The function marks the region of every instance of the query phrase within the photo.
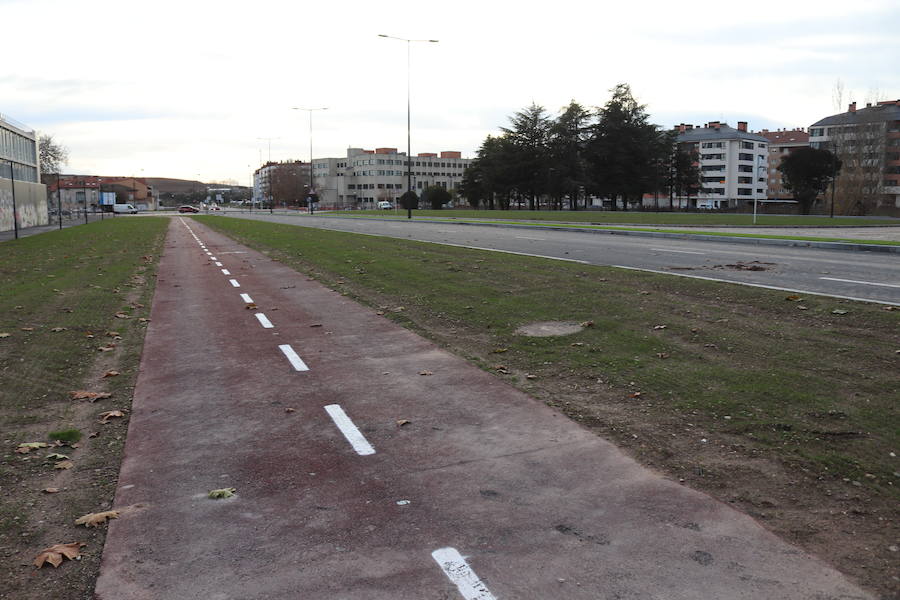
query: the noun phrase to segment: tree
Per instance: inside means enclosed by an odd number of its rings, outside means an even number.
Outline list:
[[[570,210],[578,210],[578,194],[587,183],[584,150],[591,124],[591,113],[573,100],[563,109],[560,115],[550,126],[548,143],[549,147],[550,172],[548,176],[549,193],[556,198],[557,208],[562,209],[562,196],[568,196]]]
[[[698,194],[701,188],[701,174],[697,162],[699,157],[696,150],[688,151],[681,147],[676,146],[672,154],[669,169],[670,208],[673,208],[671,199],[675,197],[687,199],[684,204],[685,211],[690,207],[690,197]]]
[[[505,138],[510,145],[506,149],[512,151],[513,159],[508,166],[514,173],[517,192],[527,194],[530,210],[536,210],[536,197],[546,189],[548,178],[548,145],[550,122],[543,107],[533,103],[521,111],[516,112],[510,119],[510,127],[500,129],[506,134]]]
[[[435,210],[442,209],[444,205],[450,202],[452,198],[450,193],[443,186],[430,186],[423,190],[422,200],[431,204],[431,208]]]
[[[399,202],[403,209],[417,209],[419,200],[418,196],[415,191],[409,190],[400,197]]]
[[[281,204],[281,205],[306,206],[306,187],[308,183],[308,166],[298,162],[281,163],[273,166],[269,175],[268,194],[273,205]]]
[[[842,160],[827,150],[808,147],[802,147],[783,157],[778,168],[782,174],[785,187],[793,193],[794,199],[798,202],[802,214],[808,214],[818,195],[823,193],[836,174],[841,170]]]
[[[55,142],[52,135],[40,135],[38,141],[40,170],[42,175],[59,174],[63,165],[68,162],[69,154],[68,149],[64,146]]]

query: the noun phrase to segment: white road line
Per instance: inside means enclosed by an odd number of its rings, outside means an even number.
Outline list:
[[[217,267],[221,267],[224,265],[220,262],[215,262],[215,264]]]
[[[219,260],[214,256],[210,256],[210,259],[214,261],[215,261]],[[219,266],[221,266],[220,264]]]
[[[701,252],[688,251],[680,250],[669,249],[659,248],[650,248],[651,251],[669,252],[678,253],[691,254],[700,255],[704,255],[707,253]]]
[[[252,303],[254,302],[250,296],[248,295],[250,294],[242,293],[240,295],[242,299],[245,303]]]
[[[230,279],[229,281],[233,287],[239,288],[240,286],[240,285],[236,279]]]
[[[900,306],[900,303],[874,299],[854,297],[804,290],[759,284],[728,280],[729,279],[716,278],[657,270],[619,265],[609,265],[615,268],[674,276],[695,279],[753,287],[780,291],[784,291],[824,297],[879,304],[896,306]]]
[[[529,240],[536,241],[546,241],[546,238],[524,237],[526,236],[514,236],[515,239]]]
[[[324,406],[324,408],[336,425],[353,448],[360,455],[370,455],[375,453],[375,449],[368,442],[363,435],[338,404]]]
[[[285,344],[277,346],[281,350],[297,371],[307,371],[310,370],[289,344]]]
[[[224,252],[219,252],[222,254],[239,254],[248,253],[245,251],[228,251]]]
[[[266,316],[262,313],[255,313],[255,316],[262,326],[264,328],[274,328],[274,326]]]
[[[495,598],[456,549],[451,547],[447,547],[432,551],[432,557],[438,564],[445,574],[457,588],[465,600],[494,600]]]
[[[820,279],[825,280],[831,281],[851,283],[869,285],[887,287],[896,288],[900,288],[900,285],[894,284],[889,284],[883,283],[862,281],[827,277],[820,277]]]
[[[231,274],[229,270],[227,269],[221,269],[221,272],[225,275],[229,275]]]

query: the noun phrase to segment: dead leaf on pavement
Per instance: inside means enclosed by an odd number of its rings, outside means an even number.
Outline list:
[[[537,376],[533,374],[526,374],[526,379],[532,380],[537,379]]]
[[[208,497],[212,499],[220,499],[229,498],[235,495],[236,488],[223,488],[211,490],[208,494]]]
[[[890,311],[900,310],[897,306],[888,305],[890,306],[885,306],[884,305],[883,310]],[[1,335],[0,333],[0,337],[3,337],[2,333]]]
[[[286,413],[291,413],[296,412],[296,409],[292,407],[288,407],[284,409],[285,414]]]
[[[125,313],[121,312],[118,312],[114,314],[115,318],[123,319],[127,319],[131,317]]]
[[[95,527],[100,525],[106,523],[107,519],[113,519],[119,517],[119,511],[111,510],[97,513],[90,513],[82,516],[75,520],[75,525],[83,525],[86,527]]]
[[[99,422],[105,424],[112,418],[119,418],[124,417],[124,413],[119,410],[113,410],[104,412],[99,415],[100,418]]]
[[[120,332],[116,331],[107,331],[105,335],[111,337],[116,337],[121,335]]]
[[[504,347],[502,348],[497,348],[493,350],[492,349],[492,353],[504,353],[508,351],[508,348]]]
[[[802,300],[802,296],[794,294],[786,297],[785,299],[789,301],[798,301]]]
[[[51,453],[46,456],[46,459],[55,460],[68,460],[70,457],[66,455],[58,453]]]
[[[404,426],[410,424],[410,421],[406,419],[400,419],[396,421],[397,426]]]
[[[41,490],[44,492],[50,494],[57,493],[61,492],[59,488],[52,487],[48,487]]]
[[[580,326],[585,328],[594,326],[594,322],[593,320],[589,320],[581,323]]]
[[[119,375],[120,373],[119,372],[114,370],[111,370],[106,372],[103,376],[103,378],[110,377],[114,377]]]
[[[54,469],[63,470],[67,470],[72,468],[75,464],[70,460],[65,460],[60,462],[59,462],[54,465]]]
[[[419,375],[426,376],[434,375],[433,374],[433,372],[425,370],[419,372]]]
[[[33,564],[39,568],[47,562],[56,568],[62,563],[64,557],[73,560],[81,557],[80,548],[86,546],[86,543],[80,542],[75,542],[66,544],[56,544],[41,551],[35,559]]]
[[[106,352],[113,351],[115,348],[115,344],[108,344],[110,345],[100,347],[99,346],[98,351],[102,352]]]
[[[255,310],[259,307],[255,304],[257,303],[249,302],[251,303],[246,303],[245,308],[245,309],[250,310]]]
[[[640,390],[629,395],[629,398],[637,398],[641,397],[641,393]]]
[[[82,390],[72,391],[70,393],[73,400],[87,399],[93,402],[99,399],[103,399],[110,398],[112,394],[105,392],[93,392]]]
[[[22,443],[18,445],[15,451],[16,453],[25,454],[29,453],[31,450],[48,447],[48,444],[44,442],[30,442],[28,443]]]
[[[64,327],[55,327],[50,330],[52,332],[60,332],[65,331],[68,329]]]
[[[670,354],[665,352],[661,352],[663,353],[658,353],[656,354],[657,358],[664,359],[666,359],[670,357]]]

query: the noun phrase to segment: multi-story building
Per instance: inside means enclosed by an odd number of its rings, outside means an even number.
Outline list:
[[[701,190],[696,198],[686,199],[695,208],[715,209],[744,207],[766,200],[766,165],[768,140],[764,137],[748,132],[746,121],[739,121],[737,130],[722,122],[713,121],[700,128],[685,124],[678,125],[677,142],[683,151],[697,154],[701,176]]]
[[[5,116],[0,113],[0,232],[17,228],[48,224],[49,220],[46,198],[46,187],[40,183],[40,169],[37,139],[34,130]]]
[[[793,201],[793,193],[785,189],[782,174],[778,169],[782,159],[797,149],[809,146],[809,133],[801,128],[792,130],[782,129],[771,131],[764,129],[757,133],[768,140],[769,144],[768,150],[767,181],[767,196],[769,201],[786,202]]]
[[[850,103],[846,112],[823,118],[809,127],[810,147],[830,149],[842,160],[842,168],[836,182],[835,204],[838,214],[861,214],[880,210],[900,208],[900,100],[887,100],[858,109],[856,102]]]
[[[297,206],[301,201],[305,201],[308,192],[309,164],[298,160],[286,160],[281,162],[271,161],[267,162],[255,171],[253,175],[253,193],[252,202],[257,203],[270,203]]]
[[[408,188],[406,154],[395,149],[386,147],[367,150],[360,148],[349,148],[345,158],[318,158],[313,160],[314,187],[319,196],[320,205],[334,208],[370,207],[379,201],[386,200],[395,203]],[[472,159],[462,158],[459,151],[443,151],[439,153],[421,153],[411,159],[412,188],[419,194],[427,187],[439,186],[449,190],[457,189]]]

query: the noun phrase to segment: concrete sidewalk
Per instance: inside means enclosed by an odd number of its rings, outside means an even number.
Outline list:
[[[208,598],[217,600],[299,598],[381,599],[730,598],[790,599],[871,598],[833,569],[773,536],[745,515],[643,468],[609,444],[535,400],[403,328],[286,267],[188,219],[173,218],[161,263],[115,503],[122,516],[110,523],[96,595],[103,600]],[[208,490],[234,487],[235,497],[209,500]]]

